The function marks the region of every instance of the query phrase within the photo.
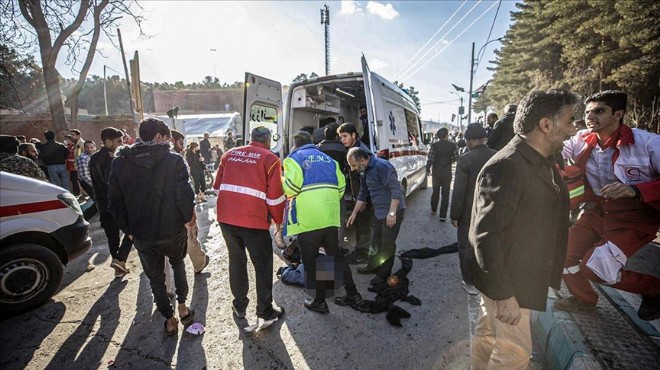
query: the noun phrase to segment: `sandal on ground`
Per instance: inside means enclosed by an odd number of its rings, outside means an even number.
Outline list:
[[[189,314],[184,317],[180,317],[180,319],[181,323],[185,326],[192,324],[195,316],[195,312],[194,309],[190,308],[188,308],[189,312]]]
[[[165,332],[167,336],[173,336],[177,334],[178,330],[178,319],[176,322],[175,328],[173,331],[169,331],[167,328],[167,326],[168,320],[165,320],[164,325]],[[176,321],[176,318],[175,319]]]

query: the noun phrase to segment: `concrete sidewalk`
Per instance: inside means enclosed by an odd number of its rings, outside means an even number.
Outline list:
[[[637,312],[641,299],[638,295],[627,293],[602,285],[597,285],[597,291],[600,297],[596,311],[571,313],[562,311],[553,311],[552,306],[556,298],[571,296],[563,284],[561,291],[551,293],[546,312],[532,312],[532,329],[534,340],[543,351],[548,364],[553,369],[660,369],[660,319],[649,322],[639,319]],[[658,275],[660,271],[660,245],[656,243],[647,246],[630,259],[627,268]]]

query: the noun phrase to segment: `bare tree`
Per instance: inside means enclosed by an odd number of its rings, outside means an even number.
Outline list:
[[[71,66],[71,71],[78,74],[77,82],[67,97],[67,104],[71,107],[72,119],[72,127],[77,127],[78,98],[97,50],[98,41],[103,31],[114,45],[113,39],[118,22],[125,16],[132,18],[141,30],[142,15],[135,12],[136,7],[139,13],[142,9],[136,1],[127,2],[119,0],[51,0],[47,1],[31,0],[11,0],[0,2],[0,42],[14,47],[25,52],[31,52],[39,50],[47,95],[54,129],[58,132],[68,131],[69,127],[65,117],[59,73],[56,64],[62,50],[66,50],[65,64]]]

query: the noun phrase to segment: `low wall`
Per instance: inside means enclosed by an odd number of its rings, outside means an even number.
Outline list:
[[[53,126],[52,121],[49,115],[0,115],[0,134],[11,135],[25,135],[27,139],[36,138],[41,141],[45,141],[44,132],[48,130],[53,130]],[[79,118],[77,129],[81,131],[82,138],[86,140],[93,140],[100,146],[100,131],[107,127],[113,127],[126,130],[134,139],[136,136],[135,125],[130,115],[118,115],[116,116],[84,116]],[[62,141],[62,134],[58,134],[58,140]]]

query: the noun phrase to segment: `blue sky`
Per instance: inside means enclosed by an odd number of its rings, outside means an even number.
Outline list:
[[[140,51],[142,80],[151,82],[200,81],[207,75],[216,75],[224,82],[242,81],[246,70],[287,84],[300,73],[324,73],[324,40],[323,27],[320,23],[320,9],[325,2],[244,2],[144,1],[146,21],[142,27],[153,37],[146,39],[139,38],[136,27],[127,21],[121,26],[127,57],[131,58],[135,49]],[[485,43],[497,8],[497,1],[416,1],[394,2],[358,1],[326,1],[330,9],[331,74],[360,70],[360,55],[365,54],[372,70],[391,80],[405,78],[405,86],[412,85],[420,92],[423,118],[445,121],[457,110],[458,102],[442,104],[428,104],[433,102],[456,100],[451,83],[468,88],[471,43],[475,41],[477,50]],[[112,69],[110,74],[123,71],[119,52],[102,38],[99,46],[103,54],[96,56],[90,74],[103,75],[103,64]],[[439,40],[437,47],[412,69],[401,69],[460,6],[459,11],[428,46]],[[502,37],[510,23],[510,12],[515,9],[515,2],[503,0],[490,39]],[[492,74],[485,68],[493,57],[492,50],[500,44],[495,41],[486,47],[486,53],[475,75],[474,89],[487,81]],[[66,77],[72,76],[68,67],[60,65],[59,70]],[[421,67],[430,57],[445,48],[434,60]],[[469,29],[465,28],[483,14]]]

